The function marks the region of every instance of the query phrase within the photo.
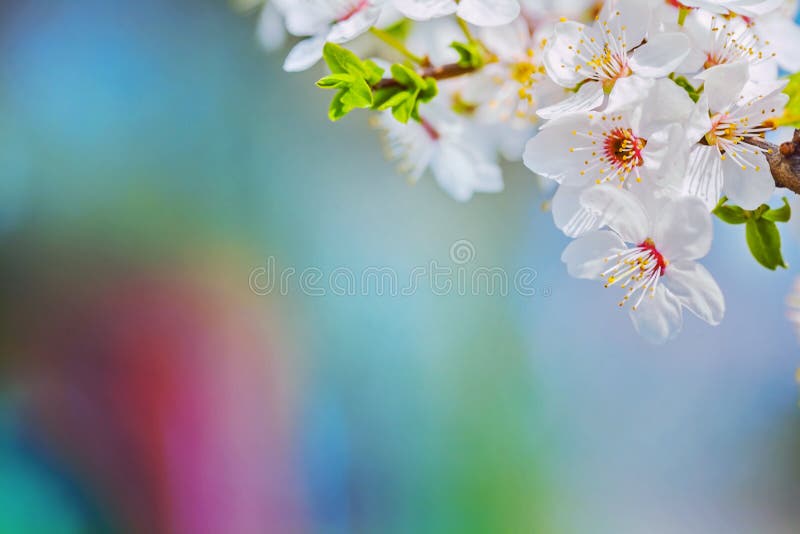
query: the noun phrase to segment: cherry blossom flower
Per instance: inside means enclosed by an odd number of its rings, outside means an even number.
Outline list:
[[[611,92],[618,80],[637,74],[649,78],[660,78],[672,73],[683,61],[690,52],[690,38],[679,32],[663,33],[652,35],[644,42],[650,19],[649,3],[638,0],[609,0],[593,26],[569,21],[561,22],[555,26],[555,33],[545,52],[545,65],[549,76],[556,84],[569,89],[577,89],[576,93],[559,104],[538,110],[539,115],[545,118],[553,118],[566,113],[595,109],[603,104],[605,95]]]
[[[413,183],[417,182],[427,170],[431,170],[438,184],[457,201],[465,202],[471,199],[475,193],[495,193],[503,190],[502,172],[491,150],[491,145],[471,130],[465,119],[445,110],[430,106],[420,122],[411,121],[407,124],[399,124],[387,111],[376,116],[372,124],[384,131],[388,158],[400,161],[399,169]]]
[[[626,79],[612,96],[609,109],[602,112],[584,112],[553,120],[527,144],[524,159],[526,166],[536,173],[556,181],[560,186],[553,200],[553,214],[556,225],[569,236],[574,237],[600,226],[600,220],[581,206],[578,199],[585,188],[610,183],[619,186],[677,186],[683,175],[683,166],[690,147],[681,123],[688,120],[695,106],[684,90],[669,80],[659,80],[644,88]],[[644,92],[650,96],[634,107],[615,110],[616,101],[627,102],[627,93]]]
[[[757,31],[753,22],[748,22],[741,18],[722,17],[701,11],[694,11],[685,21],[684,28],[693,45],[690,53],[676,72],[692,74],[745,60],[749,64],[751,78],[764,82],[777,80],[778,71],[776,58],[777,54],[772,47],[770,41],[762,39]]]
[[[584,205],[595,212],[607,229],[590,232],[572,242],[561,257],[573,277],[602,281],[606,288],[616,287],[625,290],[619,307],[630,307],[630,316],[637,331],[650,342],[662,343],[674,337],[682,328],[684,307],[711,325],[718,325],[724,316],[725,304],[722,292],[709,272],[696,261],[708,253],[712,240],[712,223],[709,213],[699,200],[689,197],[650,197],[645,202],[629,191],[609,186],[588,189],[581,198]]]
[[[733,203],[747,209],[754,209],[767,201],[776,188],[765,154],[770,150],[748,142],[762,140],[765,133],[774,129],[771,120],[780,115],[788,100],[788,96],[782,93],[785,82],[769,84],[763,87],[750,84],[747,89],[743,89],[748,79],[746,63],[741,62],[727,67],[722,77],[706,79],[706,93],[701,98],[686,130],[699,139],[690,152],[685,178],[682,188],[685,193],[700,198],[710,210],[724,194]],[[755,93],[763,89],[765,93]]]
[[[480,40],[494,56],[496,60],[485,67],[475,76],[465,90],[468,98],[480,105],[477,111],[479,119],[487,123],[504,122],[513,128],[519,130],[526,129],[540,121],[536,111],[544,102],[554,102],[560,93],[559,88],[547,77],[543,63],[543,50],[546,40],[532,33],[526,21],[519,17],[515,22],[507,26],[488,28],[483,28],[479,33]]]

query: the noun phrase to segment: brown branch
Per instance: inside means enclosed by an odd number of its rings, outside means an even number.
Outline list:
[[[800,194],[800,130],[795,130],[794,135],[792,140],[779,146],[773,144],[760,139],[752,138],[748,138],[745,142],[766,150],[765,155],[770,165],[770,169],[777,187],[785,188],[790,190],[797,194]]]
[[[466,67],[455,63],[434,67],[425,68],[418,73],[424,78],[429,77],[439,80],[443,80],[457,77],[477,71],[477,67]],[[384,78],[372,87],[376,90],[385,88],[402,86],[402,84],[393,78]]]

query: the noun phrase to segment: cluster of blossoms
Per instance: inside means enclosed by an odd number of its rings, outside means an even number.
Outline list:
[[[495,193],[504,189],[500,160],[521,161],[545,183],[552,184],[552,216],[557,227],[573,240],[561,256],[570,274],[620,290],[619,305],[628,309],[636,329],[652,342],[664,342],[680,332],[684,308],[714,326],[722,320],[725,308],[722,291],[700,262],[712,245],[712,211],[728,222],[747,224],[748,243],[759,261],[770,268],[784,265],[779,251],[767,250],[776,223],[788,220],[789,208],[768,208],[776,186],[768,160],[775,146],[765,142],[766,135],[796,120],[787,116],[786,72],[800,71],[800,29],[794,24],[796,0],[464,0],[266,0],[258,30],[265,47],[277,48],[290,36],[299,38],[284,62],[285,71],[305,71],[324,59],[332,73],[318,82],[321,88],[338,90],[330,110],[334,121],[356,108],[374,109],[373,124],[383,132],[389,154],[413,182],[429,171],[443,189],[458,201],[467,201],[476,193]]]

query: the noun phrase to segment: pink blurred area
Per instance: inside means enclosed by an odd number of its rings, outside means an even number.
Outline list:
[[[12,363],[9,379],[24,392],[23,409],[49,450],[126,531],[156,533],[252,533],[301,531],[302,506],[291,451],[294,367],[289,351],[281,345],[279,321],[265,313],[265,302],[221,280],[237,280],[239,265],[207,265],[202,273],[186,275],[188,269],[160,262],[157,268],[116,261],[62,262],[44,254],[21,260],[13,293],[26,295],[12,315],[11,339],[21,357]]]

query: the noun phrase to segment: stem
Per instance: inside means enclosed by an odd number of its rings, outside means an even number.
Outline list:
[[[680,7],[679,10],[678,21],[678,25],[682,27],[685,23],[687,17],[690,12],[690,9],[684,7]]]
[[[478,68],[465,66],[454,63],[435,67],[429,67],[422,70],[419,74],[424,78],[429,77],[438,80],[444,80],[453,78],[472,73],[478,70]],[[379,89],[400,86],[403,84],[392,78],[386,78],[376,84],[372,89]]]
[[[766,157],[770,166],[770,169],[777,187],[785,188],[790,190],[797,194],[800,194],[800,130],[795,130],[794,135],[792,140],[779,146],[773,144],[758,138],[748,138],[744,141],[750,144],[767,150]]]
[[[458,25],[465,36],[470,43],[477,42],[473,35],[468,25],[465,20],[460,17],[456,17]]]
[[[395,49],[408,59],[413,62],[421,66],[425,66],[429,65],[429,60],[426,58],[418,56],[412,52],[399,40],[384,30],[373,27],[368,31],[373,35],[389,46]]]

